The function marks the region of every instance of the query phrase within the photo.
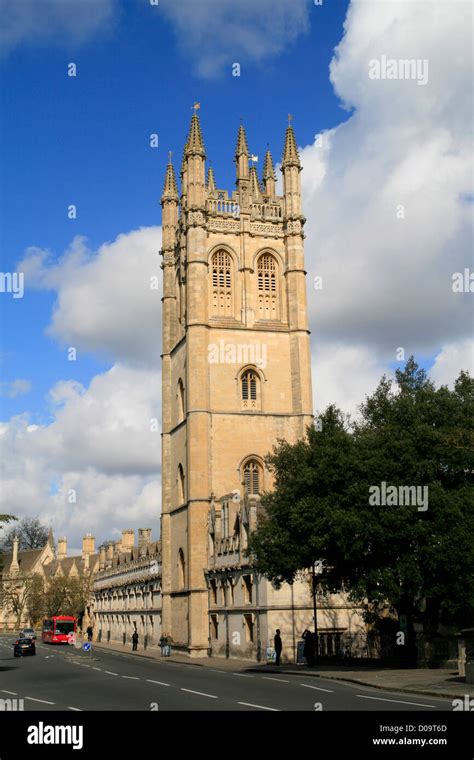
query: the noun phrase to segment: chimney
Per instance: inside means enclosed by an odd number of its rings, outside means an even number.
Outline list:
[[[56,555],[58,561],[59,561],[66,558],[67,556],[67,538],[63,537],[58,539]]]
[[[122,531],[122,535],[120,551],[125,552],[133,549],[134,543],[135,538],[133,529],[126,529]]]
[[[114,555],[114,542],[108,542],[106,546],[106,558],[107,564],[109,567],[112,563]]]
[[[138,547],[140,548],[151,542],[151,538],[152,528],[138,528]]]
[[[86,554],[85,554],[83,559],[84,563],[84,569],[85,571],[89,571],[89,559],[90,555],[88,553]]]
[[[92,534],[88,533],[83,537],[82,548],[82,559],[85,559],[85,556],[88,555],[93,554],[95,550],[95,539]]]
[[[106,566],[106,547],[104,544],[100,546],[99,551],[99,570],[104,570]]]
[[[13,546],[12,559],[10,567],[10,574],[18,574],[19,572],[18,552],[19,544],[19,538],[15,535],[13,539]]]

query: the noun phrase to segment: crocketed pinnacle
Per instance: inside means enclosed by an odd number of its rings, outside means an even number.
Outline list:
[[[207,191],[210,193],[214,193],[216,190],[216,186],[215,182],[214,171],[212,167],[209,167],[208,171],[207,184]]]
[[[260,186],[256,167],[252,166],[250,169],[250,192],[253,198],[259,197],[261,193],[261,189]]]
[[[249,154],[245,129],[242,124],[240,125],[238,133],[236,149],[235,153],[235,157],[237,158],[242,155],[248,156]]]
[[[162,200],[178,200],[178,191],[176,179],[173,165],[172,165],[171,160],[168,164],[166,169],[165,180],[163,189]]]
[[[196,112],[194,112],[191,121],[190,129],[185,151],[186,155],[200,155],[205,157],[205,149],[201,129],[199,118]]]
[[[270,150],[267,150],[265,156],[263,172],[263,180],[271,179],[276,180],[276,179],[272,157]]]
[[[293,128],[289,125],[286,130],[285,144],[284,149],[282,163],[282,168],[289,166],[294,166],[301,167]]]

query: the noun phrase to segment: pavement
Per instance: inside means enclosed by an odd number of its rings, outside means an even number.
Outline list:
[[[385,686],[341,680],[340,673],[313,671],[305,667],[260,665],[247,661],[210,658],[203,664],[176,654],[169,658],[162,658],[159,650],[150,649],[133,653],[119,645],[93,644],[92,651],[87,653],[72,646],[37,643],[37,656],[13,659],[12,635],[0,635],[0,699],[22,700],[23,710],[60,711],[269,711],[373,711],[382,712],[407,711],[431,713],[438,711],[453,711],[452,697],[403,695],[398,686]]]
[[[466,683],[455,670],[447,668],[431,669],[423,668],[402,669],[366,667],[362,665],[355,668],[342,665],[323,665],[311,668],[305,665],[283,664],[278,667],[274,665],[260,664],[248,660],[212,657],[202,661],[191,660],[186,656],[174,652],[168,660],[178,663],[231,671],[238,669],[243,672],[280,673],[299,676],[303,673],[307,676],[318,677],[339,681],[344,681],[380,689],[393,690],[404,693],[423,694],[438,697],[455,698],[474,697],[474,685]],[[163,660],[160,648],[152,647],[145,650],[141,647],[133,655]],[[118,643],[95,643],[94,648],[121,652],[131,649]]]

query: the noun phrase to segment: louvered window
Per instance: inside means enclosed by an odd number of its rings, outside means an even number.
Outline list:
[[[244,467],[244,479],[245,489],[247,494],[259,494],[260,492],[261,469],[259,463],[255,460],[249,460]]]
[[[232,316],[232,260],[230,255],[224,251],[217,251],[212,258],[212,307],[214,315]]]
[[[258,279],[258,303],[259,317],[262,319],[278,319],[278,313],[277,274],[277,266],[275,258],[269,254],[263,254],[258,261],[257,275]]]
[[[243,408],[258,408],[259,402],[258,394],[259,386],[259,379],[257,374],[251,370],[246,370],[241,377],[241,395]]]

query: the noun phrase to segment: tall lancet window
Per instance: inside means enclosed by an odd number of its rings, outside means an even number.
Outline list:
[[[242,408],[247,409],[260,409],[260,378],[254,370],[248,369],[243,372],[241,376],[241,394]]]
[[[214,315],[223,316],[232,316],[232,258],[226,251],[218,251],[213,255],[211,266],[212,288],[212,311]]]
[[[179,464],[178,469],[177,476],[178,498],[178,505],[185,503],[185,478],[183,468],[181,464]]]
[[[263,254],[258,261],[257,273],[258,277],[258,311],[260,319],[278,319],[278,299],[277,276],[278,269],[275,258],[270,254]]]
[[[257,495],[261,493],[262,487],[262,469],[260,464],[256,459],[251,459],[246,462],[243,468],[243,477],[245,489],[245,492],[250,495]]]

